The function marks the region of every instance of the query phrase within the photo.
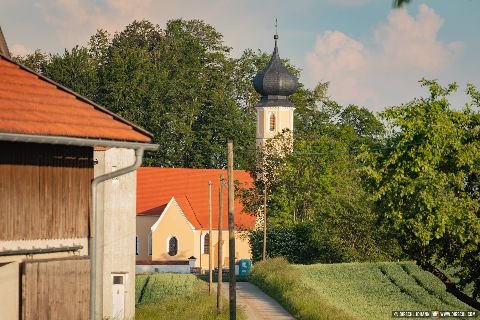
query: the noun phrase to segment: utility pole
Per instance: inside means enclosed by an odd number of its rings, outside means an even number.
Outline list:
[[[222,239],[223,207],[223,194],[224,180],[224,176],[222,173],[220,177],[219,194],[219,213],[218,220],[218,268],[217,291],[217,312],[221,314],[222,304],[221,294],[222,280],[222,271],[223,267],[222,254]]]
[[[263,234],[263,260],[266,260],[266,251],[267,231],[267,183],[265,179],[264,182],[264,215]]]
[[[212,257],[213,259],[212,250],[213,250],[212,243],[212,182],[210,181],[208,182],[209,208],[209,234],[208,232],[209,240],[209,271],[209,295],[211,295],[212,289],[212,278],[213,272],[212,268],[213,266]]]
[[[230,320],[236,320],[236,285],[235,262],[235,241],[234,218],[234,194],[233,171],[233,144],[230,140],[228,143],[228,159],[227,163],[228,171],[228,217],[229,239],[229,274],[230,276],[229,293]]]

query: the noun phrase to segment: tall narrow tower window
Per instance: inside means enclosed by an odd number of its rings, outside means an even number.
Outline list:
[[[270,114],[269,123],[269,129],[270,131],[274,131],[275,130],[276,122],[275,116],[274,114]]]

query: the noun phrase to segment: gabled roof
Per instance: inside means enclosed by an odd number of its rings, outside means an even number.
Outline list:
[[[33,71],[15,62],[0,54],[0,133],[11,134],[82,138],[147,143],[152,141],[152,134],[120,117],[76,93]]]
[[[186,216],[178,202],[175,198],[176,197],[172,197],[170,201],[168,203],[164,208],[156,222],[151,227],[151,231],[154,232],[161,222],[169,210],[170,207],[175,205],[176,206],[180,209],[180,211],[184,218],[190,229],[194,230],[195,228],[190,222]],[[183,207],[187,208],[186,209],[190,208],[188,205]]]
[[[218,169],[195,169],[173,168],[142,167],[137,170],[137,216],[151,215],[160,216],[173,196],[190,223],[197,229],[207,230],[209,226],[208,195],[208,182],[212,180],[212,205],[213,229],[217,229],[218,225],[219,197],[219,184],[220,174],[224,174],[225,179],[227,179],[227,171]],[[236,226],[240,229],[252,229],[255,225],[255,217],[241,213],[242,205],[237,199],[234,205]],[[253,180],[248,171],[234,170],[234,179],[246,186],[252,186]],[[228,194],[227,187],[225,187],[223,201],[223,229],[228,230]]]

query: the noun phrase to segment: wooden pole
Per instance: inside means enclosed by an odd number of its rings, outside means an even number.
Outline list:
[[[263,260],[266,260],[266,251],[267,231],[267,184],[265,180],[264,187],[264,213],[263,236]]]
[[[219,196],[219,206],[218,229],[218,270],[217,293],[217,312],[221,314],[222,304],[221,296],[222,278],[222,271],[223,267],[222,254],[222,239],[223,207],[223,190],[224,176],[222,173],[220,177]]]
[[[227,165],[228,169],[228,217],[229,239],[229,274],[230,278],[229,289],[229,298],[230,320],[236,320],[236,285],[235,262],[235,241],[234,218],[234,194],[233,171],[233,144],[230,140],[228,143],[228,161]]]
[[[209,268],[209,295],[211,295],[212,291],[212,279],[213,271],[212,269],[213,265],[213,261],[212,249],[213,251],[212,242],[212,183],[210,180],[208,183],[209,189],[208,187],[209,203],[209,234],[208,232],[209,238]]]

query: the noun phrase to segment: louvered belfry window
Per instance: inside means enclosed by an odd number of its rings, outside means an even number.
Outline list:
[[[178,241],[176,237],[171,237],[169,240],[169,249],[168,254],[171,256],[175,256],[178,252]]]
[[[273,114],[270,115],[269,124],[269,129],[270,131],[274,131],[275,129],[276,122],[275,115]]]

